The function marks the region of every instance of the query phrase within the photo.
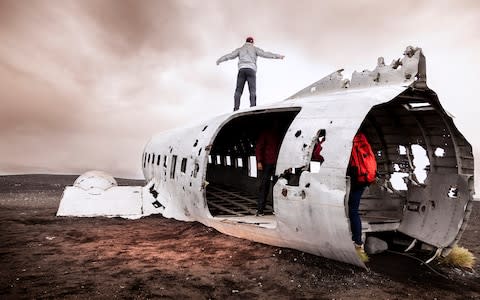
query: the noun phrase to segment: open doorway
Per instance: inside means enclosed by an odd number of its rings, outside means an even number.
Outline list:
[[[278,130],[279,148],[290,125],[300,110],[299,108],[281,109],[282,110],[255,111],[250,114],[238,116],[227,123],[221,128],[212,145],[207,170],[207,176],[206,198],[210,213],[214,216],[223,216],[239,217],[255,215],[257,208],[257,202],[262,174],[263,170],[257,170],[257,163],[255,153],[257,142],[260,135],[266,129],[271,128],[271,124],[276,123],[276,130]],[[270,184],[264,212],[267,215],[272,215],[274,211],[272,193],[273,184]],[[276,178],[271,178],[274,183]]]

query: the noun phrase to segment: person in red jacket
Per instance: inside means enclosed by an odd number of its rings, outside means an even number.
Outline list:
[[[270,190],[270,186],[271,178],[274,174],[275,168],[280,146],[280,140],[278,126],[277,122],[274,121],[269,128],[263,130],[260,134],[256,144],[256,150],[257,170],[261,172],[261,177],[258,200],[257,203],[257,216],[263,216],[266,203],[266,199]]]
[[[355,136],[353,142],[351,155],[348,167],[347,168],[347,174],[350,178],[350,191],[348,203],[348,208],[350,224],[352,234],[352,238],[356,250],[362,261],[367,262],[369,257],[365,254],[362,238],[362,225],[359,211],[359,207],[362,195],[364,191],[370,184],[374,182],[376,177],[377,167],[375,156],[365,135],[359,131]]]
[[[323,151],[323,147],[322,145],[325,141],[326,137],[326,133],[324,129],[321,129],[319,135],[318,140],[314,147],[311,160],[320,162],[320,165],[323,164],[324,160],[324,158],[321,154],[322,149]]]

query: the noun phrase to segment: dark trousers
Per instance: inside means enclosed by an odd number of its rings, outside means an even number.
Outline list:
[[[264,209],[265,209],[267,197],[269,193],[270,189],[271,177],[272,177],[274,173],[275,165],[273,164],[264,164],[261,179],[259,190],[259,195],[257,203],[257,210],[262,213]]]
[[[246,80],[248,83],[249,90],[250,96],[250,106],[256,106],[256,71],[252,69],[248,68],[243,68],[238,71],[237,79],[236,88],[234,96],[234,111],[238,110],[240,105],[240,99],[243,92],[244,87]]]
[[[363,245],[361,233],[362,227],[361,220],[358,212],[359,208],[360,200],[365,188],[364,186],[352,186],[350,191],[348,204],[350,224],[352,233],[352,240],[358,245]]]

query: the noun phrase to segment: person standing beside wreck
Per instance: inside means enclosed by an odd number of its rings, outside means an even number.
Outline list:
[[[234,111],[238,110],[240,105],[240,100],[246,80],[248,83],[250,98],[250,107],[256,106],[256,75],[257,67],[256,62],[258,56],[266,58],[277,59],[283,59],[284,55],[277,54],[265,51],[259,48],[254,46],[254,41],[253,37],[247,37],[245,44],[241,47],[236,49],[232,52],[221,57],[216,62],[217,65],[225,61],[234,59],[238,57],[238,71],[235,94],[234,95]]]
[[[353,242],[358,255],[362,261],[367,262],[368,258],[364,250],[362,238],[362,225],[359,210],[360,201],[365,188],[376,181],[377,169],[376,159],[371,147],[366,137],[362,132],[358,132],[354,137],[353,142],[350,160],[347,170],[347,174],[350,178],[350,191],[348,203],[348,210]]]
[[[271,179],[275,172],[275,167],[279,151],[281,139],[279,135],[279,126],[278,121],[274,120],[272,123],[268,124],[268,127],[261,132],[258,138],[255,151],[257,163],[257,170],[262,172],[261,174],[259,192],[257,204],[257,216],[263,216],[268,195],[270,191],[270,185]]]

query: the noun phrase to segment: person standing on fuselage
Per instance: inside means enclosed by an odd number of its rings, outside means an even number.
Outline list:
[[[265,51],[259,48],[254,46],[254,40],[252,37],[248,37],[244,45],[230,53],[219,58],[216,62],[217,65],[225,61],[237,58],[238,57],[238,71],[236,87],[234,98],[234,111],[238,110],[240,106],[240,100],[246,80],[248,83],[250,98],[250,107],[256,106],[256,75],[257,67],[256,62],[258,56],[266,58],[277,59],[283,59],[284,55],[277,54]]]

